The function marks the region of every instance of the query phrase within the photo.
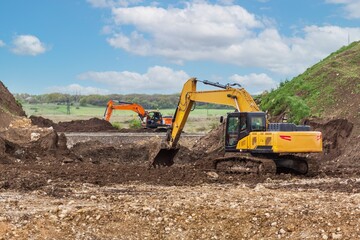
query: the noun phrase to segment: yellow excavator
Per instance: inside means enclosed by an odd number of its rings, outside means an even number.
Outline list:
[[[219,158],[213,160],[214,168],[219,171],[232,172],[273,173],[280,170],[299,173],[300,174],[309,174],[316,170],[316,163],[305,157],[300,156],[296,153],[317,153],[322,152],[322,136],[321,132],[315,131],[311,131],[309,126],[303,125],[296,125],[292,123],[269,123],[266,116],[266,113],[261,111],[249,93],[238,84],[226,85],[211,82],[206,80],[200,81],[195,78],[191,78],[184,84],[173,120],[172,126],[168,130],[166,141],[166,146],[161,149],[152,161],[153,167],[162,166],[170,166],[174,163],[173,159],[179,150],[177,146],[180,136],[194,103],[199,102],[210,103],[231,106],[235,108],[235,112],[229,113],[227,115],[225,131],[225,152],[232,154],[227,154],[223,157]],[[196,86],[198,81],[221,89],[215,90],[197,91]]]
[[[167,128],[167,127],[171,126],[172,121],[172,117],[170,116],[162,116],[161,112],[153,110],[154,111],[147,111],[140,105],[136,103],[127,102],[121,101],[109,100],[104,114],[104,118],[106,121],[110,121],[111,115],[112,117],[113,110],[129,110],[134,112],[137,113],[141,121],[142,126],[145,128],[154,128],[163,127]]]

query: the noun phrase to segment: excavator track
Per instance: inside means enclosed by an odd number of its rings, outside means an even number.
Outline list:
[[[216,171],[228,173],[247,174],[251,173],[260,175],[282,173],[291,173],[309,176],[315,176],[318,172],[319,166],[317,161],[313,159],[292,155],[274,155],[270,156],[266,155],[258,155],[254,156],[233,156],[218,158],[213,161],[213,166]]]
[[[317,160],[309,158],[295,155],[281,155],[272,159],[276,162],[276,164],[278,173],[284,172],[287,173],[291,173],[309,176],[312,176],[317,175],[319,169],[319,165]]]
[[[214,168],[218,171],[228,173],[232,173],[249,174],[251,173],[260,175],[271,174],[276,174],[276,167],[275,162],[269,159],[265,159],[261,158],[244,156],[233,156],[229,157],[224,157],[213,160]]]
[[[306,162],[308,167],[307,171],[306,176],[312,177],[318,175],[319,173],[319,167],[320,169],[319,161],[315,159],[311,158],[306,158]]]

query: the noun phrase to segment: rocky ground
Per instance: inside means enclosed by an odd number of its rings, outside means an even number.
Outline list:
[[[246,175],[218,173],[208,167],[209,156],[221,156],[221,126],[202,138],[182,139],[182,146],[173,166],[155,169],[149,167],[148,161],[157,150],[162,138],[148,134],[142,140],[137,137],[132,143],[127,136],[123,141],[96,140],[72,142],[71,148],[67,148],[67,138],[63,135],[59,135],[50,128],[40,128],[31,124],[29,120],[17,117],[4,132],[0,133],[3,142],[0,165],[0,239],[280,239],[356,239],[360,237],[360,169],[356,163],[357,154],[349,155],[335,149],[331,139],[336,139],[338,146],[346,145],[346,131],[338,137],[326,139],[329,149],[326,157],[314,156],[322,164],[317,175],[312,177],[283,174],[258,176],[253,174]],[[101,132],[93,134],[107,135]]]
[[[192,186],[164,186],[144,184],[136,182],[126,184],[101,186],[85,183],[67,183],[48,180],[48,191],[38,190],[30,192],[0,191],[0,239],[283,239],[358,239],[360,235],[360,193],[343,193],[319,190],[315,185],[330,182],[346,185],[349,181],[359,183],[360,179],[307,179],[275,180],[269,179],[251,188],[245,184],[221,184],[215,183]],[[70,193],[64,198],[59,198],[48,195],[51,189],[56,189],[59,185]],[[294,185],[290,190],[278,186]]]

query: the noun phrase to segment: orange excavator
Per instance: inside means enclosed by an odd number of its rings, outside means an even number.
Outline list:
[[[150,128],[167,127],[171,126],[172,122],[172,117],[170,116],[162,116],[161,112],[153,110],[154,111],[147,111],[140,105],[136,103],[127,102],[119,101],[109,100],[104,114],[104,118],[106,121],[110,121],[111,116],[113,112],[113,110],[128,110],[133,111],[137,113],[141,121],[142,126],[145,128]]]

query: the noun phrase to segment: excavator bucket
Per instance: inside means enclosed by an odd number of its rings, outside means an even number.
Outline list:
[[[179,150],[179,148],[161,148],[158,153],[153,160],[152,165],[153,167],[170,166],[174,164],[174,158]]]

